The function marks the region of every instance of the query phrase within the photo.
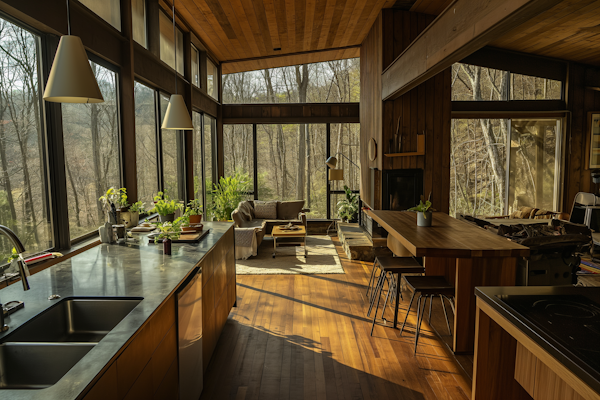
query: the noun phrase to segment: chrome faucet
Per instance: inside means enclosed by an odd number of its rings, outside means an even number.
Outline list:
[[[30,286],[27,278],[29,274],[28,271],[27,266],[22,256],[25,251],[25,249],[22,243],[13,231],[6,226],[0,225],[0,234],[2,234],[9,238],[19,256],[17,262],[19,269],[19,273],[23,287],[24,291],[30,290]],[[4,322],[4,310],[2,305],[0,302],[0,332],[8,331],[8,326]]]

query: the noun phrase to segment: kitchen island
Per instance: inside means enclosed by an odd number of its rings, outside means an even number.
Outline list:
[[[600,288],[568,287],[478,287],[476,291],[477,299],[477,327],[472,394],[472,400],[518,399],[553,400],[600,400]]]
[[[146,235],[135,235],[141,241],[137,244],[102,244],[29,277],[31,289],[25,293],[19,283],[0,291],[0,297],[4,303],[14,300],[25,301],[25,308],[11,315],[5,321],[11,329],[0,335],[0,342],[7,342],[19,327],[63,299],[71,297],[105,297],[142,299],[136,307],[123,319],[53,386],[40,389],[0,389],[0,399],[20,400],[25,399],[64,400],[84,399],[177,398],[178,382],[176,311],[175,294],[182,283],[199,268],[202,275],[202,302],[203,360],[205,371],[230,309],[236,302],[234,242],[232,223],[210,222],[204,224],[204,229],[210,229],[210,233],[197,244],[173,244],[171,256],[163,255],[162,246],[149,243]],[[60,295],[60,300],[48,300],[51,295]]]

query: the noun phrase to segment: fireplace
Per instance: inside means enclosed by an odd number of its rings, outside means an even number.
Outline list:
[[[423,169],[397,169],[395,170],[384,170],[382,176],[382,210],[388,210],[403,211],[418,204],[423,194]]]

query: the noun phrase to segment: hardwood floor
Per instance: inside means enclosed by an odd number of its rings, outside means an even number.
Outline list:
[[[237,277],[237,307],[231,312],[205,376],[202,399],[407,399],[470,399],[470,380],[443,344],[424,320],[417,356],[413,356],[415,308],[410,312],[408,327],[400,338],[397,330],[377,325],[371,338],[371,320],[366,317],[368,306],[365,295],[372,264],[348,260],[342,251],[338,241],[333,238],[346,274],[324,275],[246,275]],[[400,321],[404,316],[409,297],[406,292],[399,314]],[[392,312],[387,315],[388,321],[392,321]]]

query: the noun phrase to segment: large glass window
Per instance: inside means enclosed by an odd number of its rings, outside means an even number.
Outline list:
[[[238,173],[246,175],[250,183],[250,187],[253,188],[254,174],[254,162],[253,125],[248,124],[246,125],[224,125],[223,130],[223,134],[224,172],[225,176],[232,176]],[[264,182],[259,176],[259,186],[262,182],[264,186]]]
[[[478,216],[485,216],[511,214],[524,206],[548,210],[557,210],[559,190],[557,184],[560,169],[561,139],[561,120],[555,118],[537,119],[452,119],[451,158],[450,213]]]
[[[207,93],[216,100],[218,100],[218,70],[214,63],[207,58]]]
[[[63,129],[65,152],[65,167],[67,176],[69,221],[71,238],[75,238],[95,230],[105,219],[99,199],[109,187],[120,187],[119,121],[118,106],[118,74],[94,62],[90,62],[105,101],[98,104],[62,104]]]
[[[23,243],[28,253],[33,253],[53,247],[53,242],[48,199],[44,145],[45,131],[41,109],[40,82],[39,37],[0,18],[0,98],[0,224],[5,225],[14,230]],[[4,263],[12,249],[12,244],[3,237],[0,241],[0,263]]]
[[[132,0],[132,17],[133,39],[138,43],[147,49],[146,7],[146,0]]]
[[[549,79],[517,74],[495,69],[459,63],[452,65],[452,101],[495,101],[518,100],[560,100],[562,96],[562,82]]]
[[[203,145],[202,128],[203,130],[202,114],[194,111],[192,115],[194,129],[193,134],[193,162],[194,168],[193,172],[194,180],[194,198],[201,200],[204,206],[204,194],[206,189],[205,184],[203,168],[203,158],[202,151]]]
[[[182,183],[183,177],[181,153],[182,154],[179,131],[166,129],[161,129],[161,142],[162,154],[163,176],[164,181],[163,186],[163,190],[173,199],[185,199],[182,191],[183,187]],[[161,124],[164,118],[169,101],[168,97],[161,93],[160,98]]]
[[[199,53],[197,49],[192,45],[191,48],[191,74],[192,82],[196,87],[200,87],[199,76]]]
[[[83,4],[118,30],[120,31],[121,27],[120,0],[78,0]]]
[[[331,156],[335,156],[338,160],[336,168],[343,170],[343,175],[344,179],[340,181],[330,181],[330,190],[332,191],[331,210],[331,218],[339,218],[337,213],[338,207],[336,203],[346,197],[343,193],[345,186],[354,191],[358,192],[360,187],[360,124],[354,123],[343,123],[341,124],[331,124],[330,145],[330,152]]]
[[[156,129],[155,91],[145,85],[135,82],[134,88],[135,104],[136,165],[137,169],[138,200],[145,202],[147,208],[150,208],[153,200],[153,196],[158,192],[158,175]]]
[[[209,211],[213,203],[213,183],[216,182],[217,174],[214,154],[216,154],[215,136],[216,134],[216,120],[208,115],[204,114],[203,119],[203,124],[204,128],[203,135],[204,148],[203,152],[204,158],[203,163],[204,163],[205,195],[206,202],[205,205],[205,210]],[[209,212],[207,217],[212,218],[212,216]]]
[[[170,66],[175,70],[175,39],[173,33],[173,22],[167,15],[160,11],[160,19],[159,23],[160,27],[160,59]],[[183,76],[184,73],[183,33],[176,27],[177,43],[177,72]]]
[[[215,139],[216,120],[208,115],[195,112],[192,114],[194,129],[193,146],[194,168],[194,197],[203,200],[205,220],[210,221],[213,219],[213,214],[211,209],[213,196],[212,192],[214,188],[213,184],[216,180],[216,169],[214,153],[216,148]]]
[[[274,103],[316,103],[339,102],[358,102],[360,95],[360,62],[358,58],[332,61],[237,73],[222,75],[223,97],[223,104]]]

